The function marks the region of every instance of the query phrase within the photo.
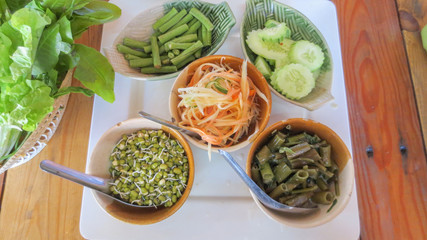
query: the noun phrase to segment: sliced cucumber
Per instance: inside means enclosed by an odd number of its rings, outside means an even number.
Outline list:
[[[259,71],[263,74],[266,79],[270,79],[272,72],[272,71],[269,65],[266,61],[265,59],[260,56],[256,56],[258,57],[255,60],[255,65]]]
[[[288,57],[287,56],[281,59],[277,59],[275,62],[275,69],[279,69],[291,63]]]
[[[266,27],[264,28],[269,28],[276,27],[276,26],[281,24],[281,23],[271,19],[269,20],[267,20],[264,25]]]
[[[290,61],[293,63],[298,63],[303,65],[310,69],[312,71],[318,69],[322,66],[324,59],[324,54],[319,46],[315,44],[305,40],[301,40],[294,43],[291,47],[289,54]]]
[[[306,67],[300,64],[290,64],[276,70],[271,77],[271,84],[276,90],[284,95],[288,98],[297,100],[302,98],[306,96],[311,92],[315,85],[315,80],[310,70]]]
[[[263,57],[267,59],[280,59],[287,55],[287,50],[281,45],[277,42],[271,42],[263,41],[261,37],[259,36],[259,32],[263,30],[254,30],[249,33],[247,37],[246,41],[249,47],[254,53]]]
[[[291,30],[287,27],[285,23],[279,23],[279,24],[273,27],[265,28],[259,31],[258,35],[263,39],[261,40],[272,42],[279,42],[284,39],[286,38],[290,38],[291,34]]]

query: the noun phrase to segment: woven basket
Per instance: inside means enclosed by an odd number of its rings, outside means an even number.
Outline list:
[[[66,106],[69,98],[69,94],[60,97],[55,100],[53,107],[53,111],[46,116],[38,125],[37,127],[23,144],[17,152],[3,163],[0,167],[0,174],[11,168],[15,167],[27,162],[37,155],[47,144],[55,132],[60,122],[65,111]],[[63,81],[61,87],[66,87],[71,86],[72,78],[74,70],[70,70]]]

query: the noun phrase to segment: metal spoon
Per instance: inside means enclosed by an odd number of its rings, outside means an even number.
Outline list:
[[[194,137],[198,139],[200,139],[200,135],[195,132],[182,128],[178,126],[174,123],[163,119],[152,115],[147,113],[143,111],[140,111],[137,113],[143,117],[160,124],[164,125],[168,127],[176,130],[189,136]]]
[[[271,209],[283,212],[290,213],[309,213],[318,210],[317,206],[313,208],[307,208],[293,207],[285,205],[276,201],[269,196],[249,177],[238,164],[228,152],[218,149],[219,153],[223,156],[235,171],[255,195],[262,204]]]
[[[109,188],[114,179],[106,179],[90,175],[74,170],[53,162],[49,160],[43,160],[40,164],[40,168],[45,171],[52,174],[74,182],[94,190],[120,203],[131,207],[140,208],[145,208],[158,207],[156,206],[143,206],[131,204],[120,199],[116,198],[110,194],[111,192]]]

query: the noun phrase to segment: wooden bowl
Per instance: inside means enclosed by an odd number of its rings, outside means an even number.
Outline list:
[[[212,146],[212,151],[217,151],[217,149],[223,149],[230,152],[243,148],[255,140],[258,135],[266,126],[269,120],[271,111],[271,94],[267,82],[263,76],[254,65],[248,62],[247,67],[248,75],[259,90],[265,95],[268,100],[268,104],[260,99],[259,103],[260,107],[260,114],[256,123],[251,126],[247,135],[242,137],[237,144],[224,148],[220,148]],[[201,58],[193,62],[185,68],[177,78],[172,88],[169,100],[170,113],[172,117],[172,121],[178,122],[182,121],[178,113],[178,104],[181,100],[178,95],[178,89],[186,86],[190,80],[192,75],[199,66],[205,63],[222,63],[226,64],[232,68],[239,71],[244,60],[233,56],[223,55],[215,55]],[[201,149],[208,150],[208,145],[203,141],[187,136],[185,136],[189,141]]]
[[[275,211],[266,207],[258,201],[255,195],[251,192],[253,198],[260,209],[269,217],[284,225],[301,228],[308,228],[318,226],[329,222],[341,213],[349,202],[353,190],[354,180],[354,169],[351,155],[346,145],[336,133],[328,127],[312,120],[300,118],[295,118],[277,122],[264,130],[254,142],[249,151],[246,166],[246,172],[251,178],[251,167],[255,154],[260,147],[266,144],[274,130],[282,130],[288,125],[292,125],[292,132],[305,132],[318,135],[321,139],[325,140],[331,145],[332,151],[331,156],[336,162],[340,170],[339,178],[340,196],[337,197],[337,202],[333,208],[328,212],[329,206],[323,205],[319,205],[320,210],[312,214],[304,215],[291,214]]]
[[[194,179],[194,161],[191,149],[188,143],[181,134],[177,131],[143,118],[137,118],[124,121],[117,124],[104,133],[97,143],[93,151],[91,156],[87,173],[96,176],[106,178],[110,178],[109,168],[111,163],[109,157],[114,147],[123,134],[130,134],[142,129],[160,129],[171,134],[175,139],[179,141],[184,148],[188,158],[189,168],[189,173],[187,185],[184,192],[177,202],[171,207],[145,208],[135,208],[124,205],[112,200],[101,194],[93,190],[91,190],[97,202],[105,212],[115,218],[128,223],[144,225],[152,224],[163,220],[174,214],[184,203],[188,197],[192,188]]]

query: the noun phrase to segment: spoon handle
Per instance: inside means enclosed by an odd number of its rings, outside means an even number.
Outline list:
[[[285,205],[281,206],[278,205],[282,205],[273,200],[255,183],[244,171],[233,158],[229,153],[220,149],[219,148],[219,153],[224,157],[233,169],[240,177],[261,202],[265,205],[271,208],[279,208],[284,206]]]
[[[53,162],[49,160],[43,160],[40,164],[40,168],[45,171],[63,178],[74,182],[79,184],[108,194],[110,192],[109,187],[109,183],[110,179],[106,179],[90,175],[74,170]]]
[[[174,129],[183,133],[189,136],[200,138],[200,136],[196,133],[180,127],[175,124],[171,122],[160,118],[147,113],[143,111],[139,111],[138,114],[145,118],[155,122],[166,126],[170,128]]]

